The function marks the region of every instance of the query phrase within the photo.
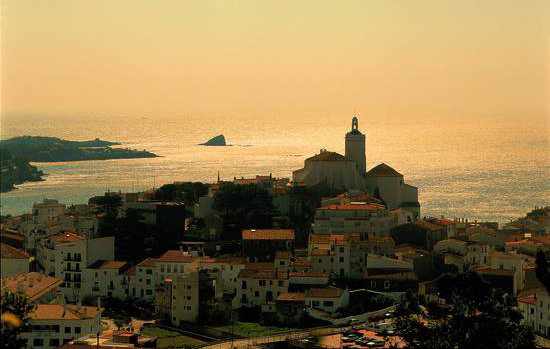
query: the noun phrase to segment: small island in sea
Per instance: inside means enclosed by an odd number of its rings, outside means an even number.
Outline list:
[[[207,142],[199,144],[199,145],[210,146],[227,146],[225,138],[223,134],[219,135],[218,135],[208,140]]]
[[[2,175],[0,188],[2,192],[14,189],[14,185],[30,181],[41,181],[44,173],[28,162],[58,162],[115,159],[146,158],[158,157],[158,155],[145,150],[139,150],[124,148],[112,148],[120,143],[97,139],[86,141],[73,141],[52,137],[30,136],[21,136],[0,141],[0,149],[1,157],[0,170]]]

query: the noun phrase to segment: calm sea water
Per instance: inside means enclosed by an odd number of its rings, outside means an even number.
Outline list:
[[[98,116],[79,119],[35,116],[15,119],[6,117],[2,121],[2,138],[25,134],[54,136],[78,140],[99,138],[123,142],[125,146],[153,151],[162,158],[35,164],[47,174],[46,181],[21,185],[17,190],[1,194],[2,213],[18,214],[29,211],[33,203],[44,198],[54,198],[67,203],[83,203],[91,196],[107,191],[125,191],[140,190],[176,181],[215,181],[219,170],[222,179],[271,173],[275,176],[290,177],[293,170],[302,167],[304,159],[324,148],[343,153],[345,134],[351,125],[351,115],[305,113],[290,116],[283,113],[240,114],[229,113],[158,116]],[[550,204],[550,189],[549,128],[545,121],[460,120],[442,123],[437,117],[418,120],[395,117],[385,119],[366,115],[359,118],[359,128],[367,134],[367,157],[368,167],[385,162],[404,174],[407,182],[418,187],[423,214],[495,220],[502,222],[524,214],[536,205]],[[232,147],[205,147],[196,145],[222,132]]]

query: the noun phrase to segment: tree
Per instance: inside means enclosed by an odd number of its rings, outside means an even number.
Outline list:
[[[545,251],[539,250],[536,255],[536,275],[538,280],[544,285],[546,289],[550,292],[550,274],[548,262],[547,257]]]
[[[25,342],[17,336],[23,332],[28,330],[30,328],[28,315],[34,310],[35,305],[29,301],[27,297],[23,294],[17,294],[9,291],[5,291],[1,300],[1,309],[2,313],[1,318],[1,341],[0,348],[10,349],[17,348],[25,348]]]
[[[484,282],[478,274],[472,272],[455,275],[448,275],[441,279],[438,285],[440,295],[447,299],[450,305],[445,316],[432,317],[419,311],[415,311],[404,304],[399,307],[398,316],[396,323],[397,334],[406,342],[408,348],[499,348],[522,349],[535,348],[533,331],[520,323],[522,316],[515,307],[515,298],[499,290],[490,288],[488,284]]]
[[[232,183],[228,183],[222,185],[216,193],[214,197],[214,209],[221,212],[224,222],[224,233],[226,239],[236,239],[240,238],[240,230],[247,228],[272,228],[273,203],[271,194],[264,188],[255,184],[245,185],[237,185]]]

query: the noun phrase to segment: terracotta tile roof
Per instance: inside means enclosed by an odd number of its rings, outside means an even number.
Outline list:
[[[293,229],[252,229],[248,230],[242,230],[242,239],[245,240],[294,240],[295,234]]]
[[[137,264],[137,266],[144,267],[155,267],[156,265],[156,259],[154,259],[149,257],[145,259]]]
[[[33,312],[29,314],[30,320],[73,320],[92,319],[96,317],[99,312],[98,307],[73,305],[67,304],[68,305],[56,304],[38,304]]]
[[[377,211],[385,209],[383,206],[377,204],[361,203],[350,203],[348,204],[333,204],[325,206],[318,208],[318,210],[332,210],[345,211],[343,210],[350,211],[348,210],[357,211]]]
[[[402,177],[402,174],[401,174],[394,169],[388,165],[384,163],[381,163],[367,172],[366,174],[367,176],[384,177]]]
[[[505,270],[488,267],[483,267],[475,269],[476,272],[482,274],[488,274],[493,275],[508,276],[513,277],[514,273],[512,270]]]
[[[238,264],[244,265],[246,262],[246,258],[242,257],[228,256],[224,257],[218,257],[214,259],[214,263],[218,263],[231,264],[235,265]]]
[[[333,287],[329,287],[327,288],[312,288],[306,291],[306,297],[309,298],[338,298],[342,295],[343,291],[344,290],[337,288]]]
[[[274,267],[273,263],[269,262],[248,262],[246,263],[245,264],[245,268],[249,270],[270,270],[274,268]]]
[[[289,292],[285,293],[281,293],[277,298],[277,301],[296,302],[305,302],[305,293],[295,292]]]
[[[274,269],[266,270],[258,270],[244,269],[240,271],[238,278],[264,279],[271,279],[284,280],[288,279],[288,274],[284,272],[278,272]]]
[[[58,234],[49,237],[49,239],[57,243],[65,243],[83,240],[85,239],[85,237],[72,232],[66,232]]]
[[[162,255],[157,259],[157,261],[162,262],[172,262],[187,263],[191,263],[195,261],[201,257],[192,256],[183,252],[179,250],[168,250]]]
[[[122,269],[130,266],[125,261],[105,260],[98,260],[88,267],[88,268],[93,269]]]
[[[318,272],[290,272],[289,275],[289,277],[301,277],[306,278],[310,277],[311,278],[328,278],[329,276],[329,274],[328,273]]]
[[[7,289],[14,293],[22,292],[32,301],[38,300],[40,298],[45,294],[56,289],[62,282],[62,280],[57,278],[48,276],[37,272],[32,272],[28,273],[23,273],[15,276],[2,279],[2,289]]]
[[[2,259],[6,258],[7,259],[27,259],[29,258],[29,254],[24,251],[3,243],[0,243],[0,255]]]

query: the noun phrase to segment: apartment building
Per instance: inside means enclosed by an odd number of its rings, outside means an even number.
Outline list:
[[[199,274],[198,270],[189,270],[189,271],[165,278],[160,284],[157,289],[155,300],[156,307],[159,314],[163,319],[176,326],[180,325],[184,322],[197,322],[199,314]]]
[[[68,301],[72,302],[76,302],[83,297],[82,288],[83,277],[82,275],[84,268],[98,260],[114,260],[114,237],[106,237],[94,239],[89,239],[85,236],[70,232],[63,232],[46,238],[39,241],[37,248],[37,261],[46,274],[60,278],[64,281],[61,287],[62,292]]]
[[[332,274],[338,278],[360,279],[366,270],[366,265],[369,243],[361,240],[360,233],[338,234],[316,234],[309,235],[308,252],[308,256],[312,266],[312,271]]]

